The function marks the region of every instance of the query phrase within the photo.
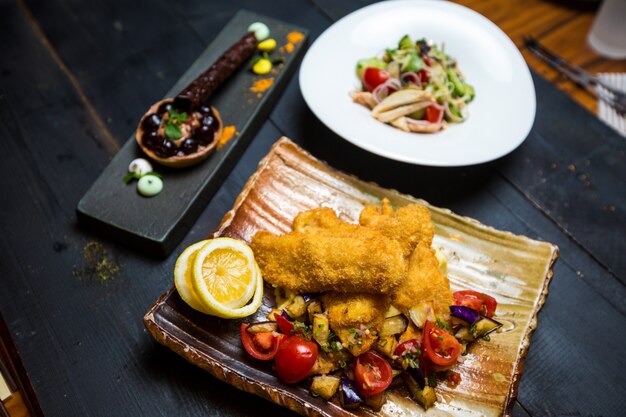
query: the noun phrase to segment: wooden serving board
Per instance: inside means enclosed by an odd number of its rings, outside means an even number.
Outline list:
[[[170,169],[153,163],[156,172],[163,176],[164,188],[160,194],[151,198],[144,198],[137,193],[135,181],[129,185],[124,184],[123,179],[132,160],[144,156],[136,143],[134,131],[126,143],[79,202],[77,209],[78,219],[83,223],[110,237],[131,247],[154,255],[167,256],[185,235],[195,220],[210,200],[254,136],[283,90],[302,56],[308,33],[305,29],[248,11],[239,11],[208,47],[164,97],[173,97],[208,67],[227,49],[244,35],[252,22],[261,21],[269,26],[272,36],[277,42],[277,49],[271,56],[284,58],[284,64],[276,65],[270,75],[258,76],[250,72],[250,62],[245,64],[210,98],[210,103],[219,110],[225,126],[234,126],[236,130],[234,137],[222,147],[218,149],[203,163],[186,169]],[[251,89],[256,80],[273,78],[273,86],[262,92],[256,92]],[[291,32],[300,32],[305,36],[302,41],[287,47],[287,34]],[[137,122],[144,113],[147,109],[137,109]]]
[[[427,412],[401,391],[390,391],[387,402],[379,414],[386,416],[408,415],[421,416],[495,416],[511,414],[532,332],[537,327],[537,315],[544,303],[558,250],[555,245],[497,230],[471,219],[456,215],[448,210],[430,206],[436,234],[433,245],[441,248],[447,257],[449,276],[453,289],[472,289],[488,293],[498,300],[497,318],[504,323],[503,331],[492,335],[490,342],[479,341],[471,347],[463,362],[455,370],[461,374],[461,384],[453,389],[442,382],[437,386],[438,404]],[[294,217],[301,211],[322,206],[332,207],[346,221],[356,222],[363,207],[387,197],[395,207],[413,203],[429,203],[363,181],[335,170],[312,156],[284,137],[276,143],[251,177],[241,193],[212,236],[229,236],[249,243],[257,230],[267,230],[277,233],[289,232]],[[155,339],[192,363],[240,389],[255,394],[307,416],[339,416],[372,415],[365,409],[354,412],[342,409],[336,401],[330,402],[309,395],[307,384],[285,385],[276,378],[269,363],[255,360],[245,353],[240,343],[238,330],[241,320],[225,320],[201,314],[186,305],[174,288],[160,297],[144,316],[144,323]],[[248,322],[264,320],[272,305],[267,286],[263,306]]]

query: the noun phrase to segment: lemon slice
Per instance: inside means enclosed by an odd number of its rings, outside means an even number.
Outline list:
[[[196,243],[186,248],[177,259],[174,271],[174,283],[179,294],[184,301],[194,309],[207,314],[209,312],[203,305],[194,288],[192,283],[193,263],[197,253],[202,246],[208,242],[208,240],[204,240]]]
[[[254,259],[253,253],[249,246],[238,240],[227,238],[217,238],[205,242],[198,251],[193,262],[192,283],[197,299],[208,313],[214,315],[225,318],[239,318],[253,314],[260,307],[263,293],[263,282],[260,270]]]

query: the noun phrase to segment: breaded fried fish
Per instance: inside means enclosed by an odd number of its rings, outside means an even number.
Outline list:
[[[436,315],[449,315],[449,306],[454,304],[449,282],[448,278],[440,271],[437,258],[433,249],[424,242],[420,242],[415,249],[410,259],[409,266],[408,275],[395,290],[391,296],[393,305],[401,309],[407,309],[415,306],[418,302],[425,301],[432,301]]]
[[[280,236],[264,231],[258,231],[250,243],[265,280],[275,286],[280,286],[296,292],[314,292],[333,291],[351,293],[389,294],[406,275],[408,266],[399,243],[375,229],[341,221],[331,209],[322,208],[300,213],[294,221],[294,231]]]
[[[329,292],[321,296],[322,304],[327,312],[330,326],[343,344],[353,355],[357,356],[369,350],[375,341],[384,321],[384,316],[390,304],[389,297],[375,294],[348,294]]]
[[[434,227],[431,221],[431,217],[430,212],[427,207],[417,204],[412,204],[401,207],[394,211],[388,199],[383,199],[380,206],[376,205],[369,205],[364,208],[360,214],[359,223],[364,226],[371,228],[380,232],[387,237],[396,241],[401,245],[404,257],[408,260],[418,243],[423,242],[429,247],[432,243],[434,235]]]

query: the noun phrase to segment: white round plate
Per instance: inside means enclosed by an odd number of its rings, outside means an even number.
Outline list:
[[[450,2],[427,0],[403,0],[378,3],[353,12],[335,23],[322,34],[309,49],[303,61],[299,76],[301,90],[307,104],[318,118],[338,135],[366,150],[385,157],[410,163],[433,166],[462,166],[487,162],[508,154],[523,142],[533,125],[536,106],[534,85],[526,63],[512,41],[493,23],[481,15],[465,7]],[[407,133],[375,120],[365,107],[352,102],[350,93],[360,84],[354,72],[358,59],[381,55],[385,48],[395,47],[403,34],[409,34],[413,39],[428,38],[439,44],[445,42],[445,52],[455,58],[467,81],[475,87],[476,97],[468,106],[469,118],[462,124],[450,124],[446,130],[433,134]]]

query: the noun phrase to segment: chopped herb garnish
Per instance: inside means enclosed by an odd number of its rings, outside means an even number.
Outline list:
[[[132,180],[141,178],[139,177],[141,176],[137,173],[133,172],[129,172],[124,176],[123,180],[125,184],[129,184]]]
[[[490,341],[490,335],[485,335],[481,338],[486,341]]]
[[[443,321],[439,318],[436,318],[436,323],[437,327],[441,328],[442,329],[450,330],[450,328],[449,324]]]
[[[346,367],[346,361],[342,360],[340,362],[339,360],[339,365],[342,369]]]
[[[170,124],[169,120],[169,118],[164,131],[165,135],[168,139],[173,141],[181,138],[182,136],[182,132],[181,127],[175,124]]]
[[[379,346],[383,347],[387,345],[388,341],[387,339],[383,339],[379,341]]]
[[[183,135],[180,125],[187,120],[187,112],[182,112],[180,113],[173,109],[169,110],[169,116],[166,122],[165,131],[165,135],[168,139],[173,141],[181,138]]]
[[[472,324],[469,330],[469,333],[473,335],[474,336],[475,336],[477,332],[477,328],[475,324]]]

